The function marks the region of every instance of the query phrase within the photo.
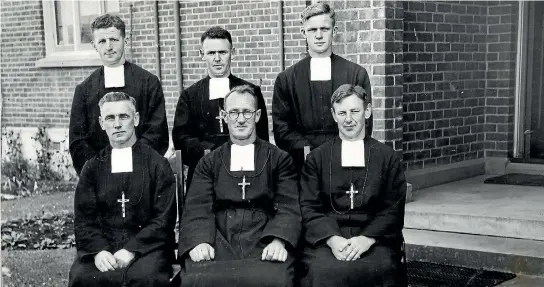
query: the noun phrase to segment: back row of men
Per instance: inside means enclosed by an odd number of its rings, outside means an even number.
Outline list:
[[[400,264],[406,185],[400,159],[391,148],[371,138],[371,91],[369,78],[365,69],[332,53],[332,40],[336,31],[334,11],[325,3],[315,3],[302,12],[302,33],[307,41],[309,56],[279,74],[275,82],[272,106],[273,129],[276,147],[268,142],[268,123],[265,103],[260,88],[231,74],[231,60],[235,52],[229,32],[219,27],[210,28],[201,37],[201,55],[208,67],[208,76],[182,92],[177,105],[172,136],[175,148],[182,151],[184,163],[189,166],[186,200],[181,218],[177,260],[182,264],[182,286],[291,286],[299,281],[306,286],[400,286],[404,280]],[[80,176],[75,198],[75,232],[78,255],[70,271],[70,286],[168,286],[173,261],[174,229],[176,217],[175,180],[168,162],[163,156],[168,147],[168,128],[161,84],[156,76],[125,60],[124,46],[127,40],[123,21],[118,16],[104,15],[92,21],[93,44],[105,65],[76,87],[70,121],[70,150],[76,171]],[[304,147],[310,147],[312,151],[305,160]]]

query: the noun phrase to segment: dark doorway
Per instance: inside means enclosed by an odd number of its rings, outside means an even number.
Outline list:
[[[529,2],[530,6],[529,13],[530,20],[528,45],[527,62],[527,92],[524,135],[525,133],[525,157],[532,159],[544,159],[544,47],[544,2],[536,1],[534,2]]]

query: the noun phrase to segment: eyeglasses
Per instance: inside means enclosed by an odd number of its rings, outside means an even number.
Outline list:
[[[240,112],[236,111],[230,111],[227,113],[230,119],[233,120],[237,120],[240,114],[242,114],[245,119],[247,120],[251,118],[257,112],[255,111],[246,111],[248,110]]]

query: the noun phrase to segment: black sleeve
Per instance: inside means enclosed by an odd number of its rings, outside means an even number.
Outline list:
[[[82,85],[78,85],[75,90],[71,110],[69,128],[69,149],[74,168],[79,176],[86,161],[93,157],[97,152],[91,147],[90,143],[92,140],[90,136],[90,128],[87,119],[87,113],[85,95],[86,97],[86,88]]]
[[[169,142],[168,131],[168,127],[165,106],[165,100],[161,84],[156,76],[149,76],[146,85],[148,88],[146,95],[149,101],[147,115],[148,113],[148,118],[143,121],[141,142],[147,144],[157,151],[160,155],[164,155],[168,148]]]

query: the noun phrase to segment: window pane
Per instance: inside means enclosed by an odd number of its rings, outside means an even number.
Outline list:
[[[120,7],[119,0],[106,0],[105,3],[105,12],[108,13],[114,14],[118,14],[120,10]]]
[[[57,45],[69,45],[74,43],[73,26],[73,3],[70,1],[60,1],[56,0],[55,3],[56,25],[57,41]]]
[[[91,43],[92,39],[91,27],[90,26],[92,21],[95,17],[99,16],[100,10],[100,1],[97,0],[93,1],[85,0],[87,1],[79,1],[80,30],[81,34],[81,43]]]

